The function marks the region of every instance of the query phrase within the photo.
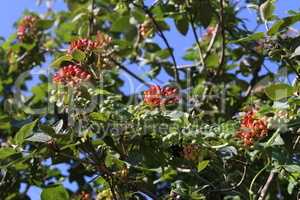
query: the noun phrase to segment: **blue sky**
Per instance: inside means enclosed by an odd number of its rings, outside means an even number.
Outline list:
[[[27,9],[28,10],[43,13],[47,11],[45,4],[41,6],[36,5],[36,0],[2,0],[0,10],[0,35],[6,38],[11,34],[15,32],[15,29],[13,28],[13,24],[18,18],[22,16],[23,11]],[[187,37],[183,38],[176,31],[171,31],[166,34],[172,46],[175,50],[175,55],[179,64],[185,64],[186,62],[181,59],[182,56],[185,50],[193,44],[194,40],[192,36],[190,30]],[[278,0],[277,5],[276,14],[281,17],[287,16],[287,11],[297,9],[299,12],[300,4],[300,0]],[[256,14],[250,10],[246,10],[240,15],[249,20],[248,25],[251,27],[255,26],[255,20]],[[37,188],[32,188],[28,191],[32,199],[37,200],[39,199],[40,192],[41,190]],[[65,4],[64,6],[63,0],[56,0],[53,6],[54,10],[58,10],[65,9]],[[161,74],[159,78],[163,80],[168,77],[163,74]],[[69,188],[74,188],[74,185],[67,184]],[[142,73],[144,72],[141,68],[138,73]],[[133,80],[133,84],[137,84],[137,82]],[[59,167],[62,169],[65,171],[65,167]],[[295,27],[299,29],[299,24]],[[178,40],[178,37],[180,37],[183,39]],[[262,32],[263,31],[264,27],[261,27]],[[164,45],[161,43],[162,47]]]

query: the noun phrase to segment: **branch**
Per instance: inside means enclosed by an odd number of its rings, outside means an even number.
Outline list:
[[[112,199],[114,200],[118,200],[117,197],[116,193],[115,193],[113,181],[112,179],[114,178],[111,178],[111,183],[110,180],[107,181],[109,185],[112,195]]]
[[[92,166],[96,164],[92,162],[91,162],[88,160],[81,159],[71,156],[73,155],[66,154],[62,152],[58,151],[60,152],[57,152],[58,154],[64,157],[78,162],[79,163],[84,163],[89,165],[93,165]]]
[[[300,78],[300,74],[296,68],[295,68],[291,62],[292,61],[290,61],[287,59],[282,60],[294,71],[298,78],[299,80]]]
[[[199,63],[195,63],[193,64],[189,64],[179,65],[178,64],[177,69],[184,70],[182,69],[187,69],[195,67],[202,67],[204,66]],[[172,67],[174,67],[173,65]]]
[[[94,21],[94,14],[95,0],[91,0],[91,10],[89,20],[88,36],[90,37],[93,33],[94,32],[93,29],[94,25],[93,27]]]
[[[220,189],[213,190],[210,192],[228,192],[234,190],[240,186],[244,181],[246,176],[247,169],[247,165],[244,165],[243,169],[244,168],[242,177],[240,181],[235,185],[233,187]]]
[[[270,173],[268,178],[265,184],[260,193],[260,195],[258,199],[259,200],[264,200],[267,194],[269,188],[273,180],[273,179],[277,177],[277,171],[276,173],[273,169]]]
[[[157,0],[150,6],[149,10],[151,11],[158,3],[160,3],[161,0]]]
[[[211,39],[208,47],[206,51],[206,54],[204,56],[204,60],[206,60],[211,51],[213,46],[215,42],[217,37],[216,36],[218,35],[219,29],[220,28],[219,24],[217,24],[214,29],[215,30]]]
[[[204,59],[201,48],[200,42],[199,42],[200,40],[197,34],[194,20],[193,16],[191,11],[187,13],[189,14],[188,15],[190,19],[190,23],[192,28],[192,30],[196,43],[198,47],[198,49],[200,61],[203,66],[205,65],[204,60]],[[190,7],[189,2],[190,1],[186,0],[188,1],[186,2],[188,7]]]
[[[217,74],[218,76],[222,69],[222,67],[225,63],[225,56],[226,40],[225,30],[224,17],[224,0],[220,0],[220,20],[219,18],[221,28],[222,44],[222,50],[220,59],[219,64],[220,62]]]
[[[293,146],[293,150],[295,150],[297,146],[297,144],[298,144],[300,140],[300,136],[298,136]]]
[[[271,161],[270,160],[269,158],[268,161],[266,165],[255,175],[250,184],[249,191],[249,199],[253,199],[251,198],[253,195],[253,191],[252,189],[256,180],[260,175],[261,174],[268,168]]]
[[[204,61],[205,61],[210,53],[215,42],[217,37],[217,33],[219,32],[219,26],[220,28],[219,24],[217,24],[214,29],[215,29],[215,30],[211,39],[208,47],[207,48],[205,55],[203,57]],[[200,64],[202,63],[196,63],[194,64],[179,65],[178,64],[177,69],[181,70],[182,69],[187,69],[195,67],[202,67],[202,68],[205,66]]]
[[[123,65],[112,58],[110,58],[113,63],[120,67],[120,69],[121,69],[137,80],[142,83],[149,87],[152,85],[148,83],[144,80],[138,76],[134,74],[134,73],[129,70]]]
[[[249,86],[245,94],[245,97],[243,98],[247,99],[250,96],[252,91],[256,85],[259,79],[260,79],[259,75],[260,69],[261,71],[261,66],[260,66],[256,68],[253,73],[253,77],[249,84]]]
[[[174,77],[176,82],[179,82],[179,75],[177,67],[177,63],[175,57],[175,56],[171,47],[166,37],[160,27],[158,23],[155,18],[151,12],[147,7],[146,5],[142,4],[142,6],[137,5],[136,3],[132,2],[133,5],[137,7],[142,9],[149,17],[155,26],[158,32],[159,37],[160,36],[167,47],[170,54],[171,58],[173,62],[174,68],[173,67],[174,73]]]
[[[300,74],[296,68],[295,68],[293,64],[289,59],[285,57],[285,58],[282,59],[282,61],[286,63],[295,73],[296,74],[298,79],[300,79]],[[276,43],[280,46],[280,48],[284,49],[284,48],[280,43]]]
[[[207,48],[205,55],[203,57],[204,61],[206,60],[211,51],[213,46],[215,43],[219,30],[220,27],[218,23],[214,28],[215,30],[211,39],[208,47]],[[196,63],[194,64],[178,65],[177,68],[178,70],[182,70],[191,68],[196,67],[202,67],[202,68],[205,66],[200,64],[202,63]],[[172,66],[173,69],[176,66]]]

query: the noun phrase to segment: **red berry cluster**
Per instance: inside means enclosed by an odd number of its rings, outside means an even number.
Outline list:
[[[110,44],[112,40],[112,38],[104,33],[98,32],[95,40],[96,41],[85,38],[78,39],[71,42],[70,47],[69,45],[68,53],[72,53],[75,50],[87,51],[91,51],[97,49],[103,48]]]
[[[199,155],[199,145],[195,144],[188,144],[183,147],[182,155],[186,160],[195,161],[198,159]]]
[[[90,79],[91,77],[91,75],[78,66],[73,64],[71,64],[62,68],[54,75],[53,80],[56,83],[65,85],[76,86],[82,82],[82,81],[86,81]]]
[[[241,126],[239,131],[238,132],[238,137],[241,138],[246,146],[249,146],[253,144],[255,140],[262,138],[266,136],[268,132],[267,124],[265,120],[261,119],[259,119],[255,116],[256,112],[256,111],[252,109],[246,113],[243,118],[241,122]]]
[[[84,39],[80,39],[72,41],[69,47],[68,52],[68,53],[72,53],[75,50],[88,51],[96,49],[98,47],[98,43],[89,39],[83,38]]]
[[[19,40],[23,41],[25,38],[32,37],[36,34],[37,30],[37,22],[38,18],[35,16],[25,16],[21,21],[18,27],[17,36]]]
[[[162,88],[159,86],[153,85],[155,86],[151,86],[148,90],[144,92],[144,102],[149,105],[154,106],[159,106],[175,104],[179,102],[180,98],[178,93],[178,89],[173,87],[169,87],[169,86]]]

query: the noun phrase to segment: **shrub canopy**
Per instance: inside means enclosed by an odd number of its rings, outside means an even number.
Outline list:
[[[5,39],[1,38],[0,57],[1,62],[0,73],[0,199],[30,199],[29,190],[34,187],[42,191],[40,196],[41,200],[90,199],[104,200],[151,199],[197,200],[204,199],[300,199],[300,160],[299,76],[300,35],[293,27],[300,19],[300,12],[293,10],[284,19],[274,15],[275,0],[248,0],[241,2],[222,0],[170,0],[166,1],[118,0],[65,0],[67,10],[55,11],[50,6],[46,13],[40,14],[26,11],[23,16],[16,24],[16,33]],[[247,8],[257,17],[255,30],[250,29],[245,18],[239,17]],[[176,48],[185,40],[193,44],[186,49],[180,48],[181,56]]]

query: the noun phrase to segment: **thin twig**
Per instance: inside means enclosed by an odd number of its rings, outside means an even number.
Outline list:
[[[225,56],[226,40],[225,30],[224,17],[224,0],[220,0],[220,14],[219,18],[221,29],[222,42],[222,46],[221,49],[222,47],[221,55],[219,63],[219,66],[217,74],[218,76],[222,69],[222,68],[225,63]]]
[[[291,62],[290,60],[286,59],[284,59],[284,62],[294,71],[298,78],[299,80],[300,78],[300,73],[298,71]]]
[[[268,178],[265,184],[260,193],[260,195],[258,199],[259,200],[264,200],[267,194],[269,188],[273,180],[277,175],[277,174],[273,169],[270,173]]]
[[[109,180],[106,182],[108,182],[110,189],[112,193],[112,196],[113,200],[118,200],[114,189],[113,183],[109,183],[111,182]],[[111,181],[113,182],[112,179],[111,177]]]
[[[270,159],[268,159],[268,163],[255,175],[250,184],[249,191],[249,199],[254,199],[252,198],[253,194],[253,189],[252,191],[255,182],[256,180],[260,175],[261,174],[268,168],[270,163]]]
[[[216,41],[217,36],[219,31],[219,26],[220,28],[219,24],[217,24],[214,29],[215,30],[211,39],[209,45],[206,50],[206,52],[203,57],[204,61],[206,60],[210,53]],[[200,64],[202,63],[194,63],[194,64],[178,65],[177,64],[177,69],[179,70],[192,68],[195,67],[202,67],[202,68],[205,66]],[[173,69],[176,66],[172,66]]]
[[[297,69],[296,69],[291,61],[287,58],[283,58],[282,61],[288,65],[288,67],[289,67],[294,71],[297,76],[298,79],[300,79],[300,74]],[[279,43],[280,41],[276,44],[280,46],[279,47],[283,49],[284,47]]]
[[[244,168],[243,173],[241,180],[235,185],[229,188],[223,188],[210,191],[212,192],[227,192],[232,191],[239,187],[244,181],[246,176],[247,169],[247,165],[244,165],[243,170]]]
[[[200,180],[206,184],[212,187],[212,188],[216,188],[213,183],[212,183],[204,178],[200,176],[196,170],[197,169],[192,169],[191,171],[193,174],[194,175]]]
[[[58,152],[58,154],[64,157],[78,162],[79,163],[83,163],[91,165],[95,165],[96,164],[87,160],[77,158],[72,156],[68,154],[66,154],[62,152]]]
[[[95,0],[91,0],[91,8],[89,20],[88,36],[90,37],[93,33],[94,31],[93,32],[94,26],[94,14]]]
[[[245,94],[245,97],[244,98],[246,99],[251,95],[252,91],[256,85],[259,79],[260,79],[259,75],[260,69],[261,71],[261,66],[260,66],[256,68],[253,73],[253,77],[249,84],[249,86]]]
[[[295,150],[297,146],[297,144],[298,144],[300,140],[300,136],[298,136],[293,146],[293,150]]]
[[[206,60],[211,51],[214,44],[216,40],[219,30],[220,27],[219,24],[217,24],[214,29],[214,31],[211,39],[206,51],[206,54],[204,56],[204,60]]]
[[[142,6],[139,5],[133,2],[132,3],[133,5],[139,8],[140,8],[146,13],[153,23],[158,32],[158,34],[162,39],[165,44],[166,45],[169,52],[174,66],[173,71],[174,69],[174,77],[176,82],[178,83],[179,81],[179,75],[177,67],[177,64],[173,50],[167,39],[165,35],[161,29],[160,26],[156,20],[152,13],[147,7],[146,5],[142,4]]]
[[[190,23],[192,28],[192,30],[196,43],[198,47],[198,49],[200,61],[203,66],[205,65],[204,60],[203,54],[201,49],[200,40],[196,31],[196,29],[193,14],[192,16],[192,12],[188,12],[188,15],[190,19]],[[190,7],[189,0],[185,1],[187,2],[187,6]]]
[[[178,64],[177,69],[181,70],[185,69],[189,69],[195,67],[204,67],[199,63],[192,63],[194,64],[189,64],[179,65]]]
[[[157,4],[161,2],[161,0],[157,0],[150,6],[149,10],[151,11]]]
[[[137,80],[145,85],[149,87],[152,85],[148,83],[144,80],[138,76],[134,74],[134,73],[129,70],[123,65],[112,58],[111,57],[111,61],[115,64],[121,68],[119,69],[121,69]]]

